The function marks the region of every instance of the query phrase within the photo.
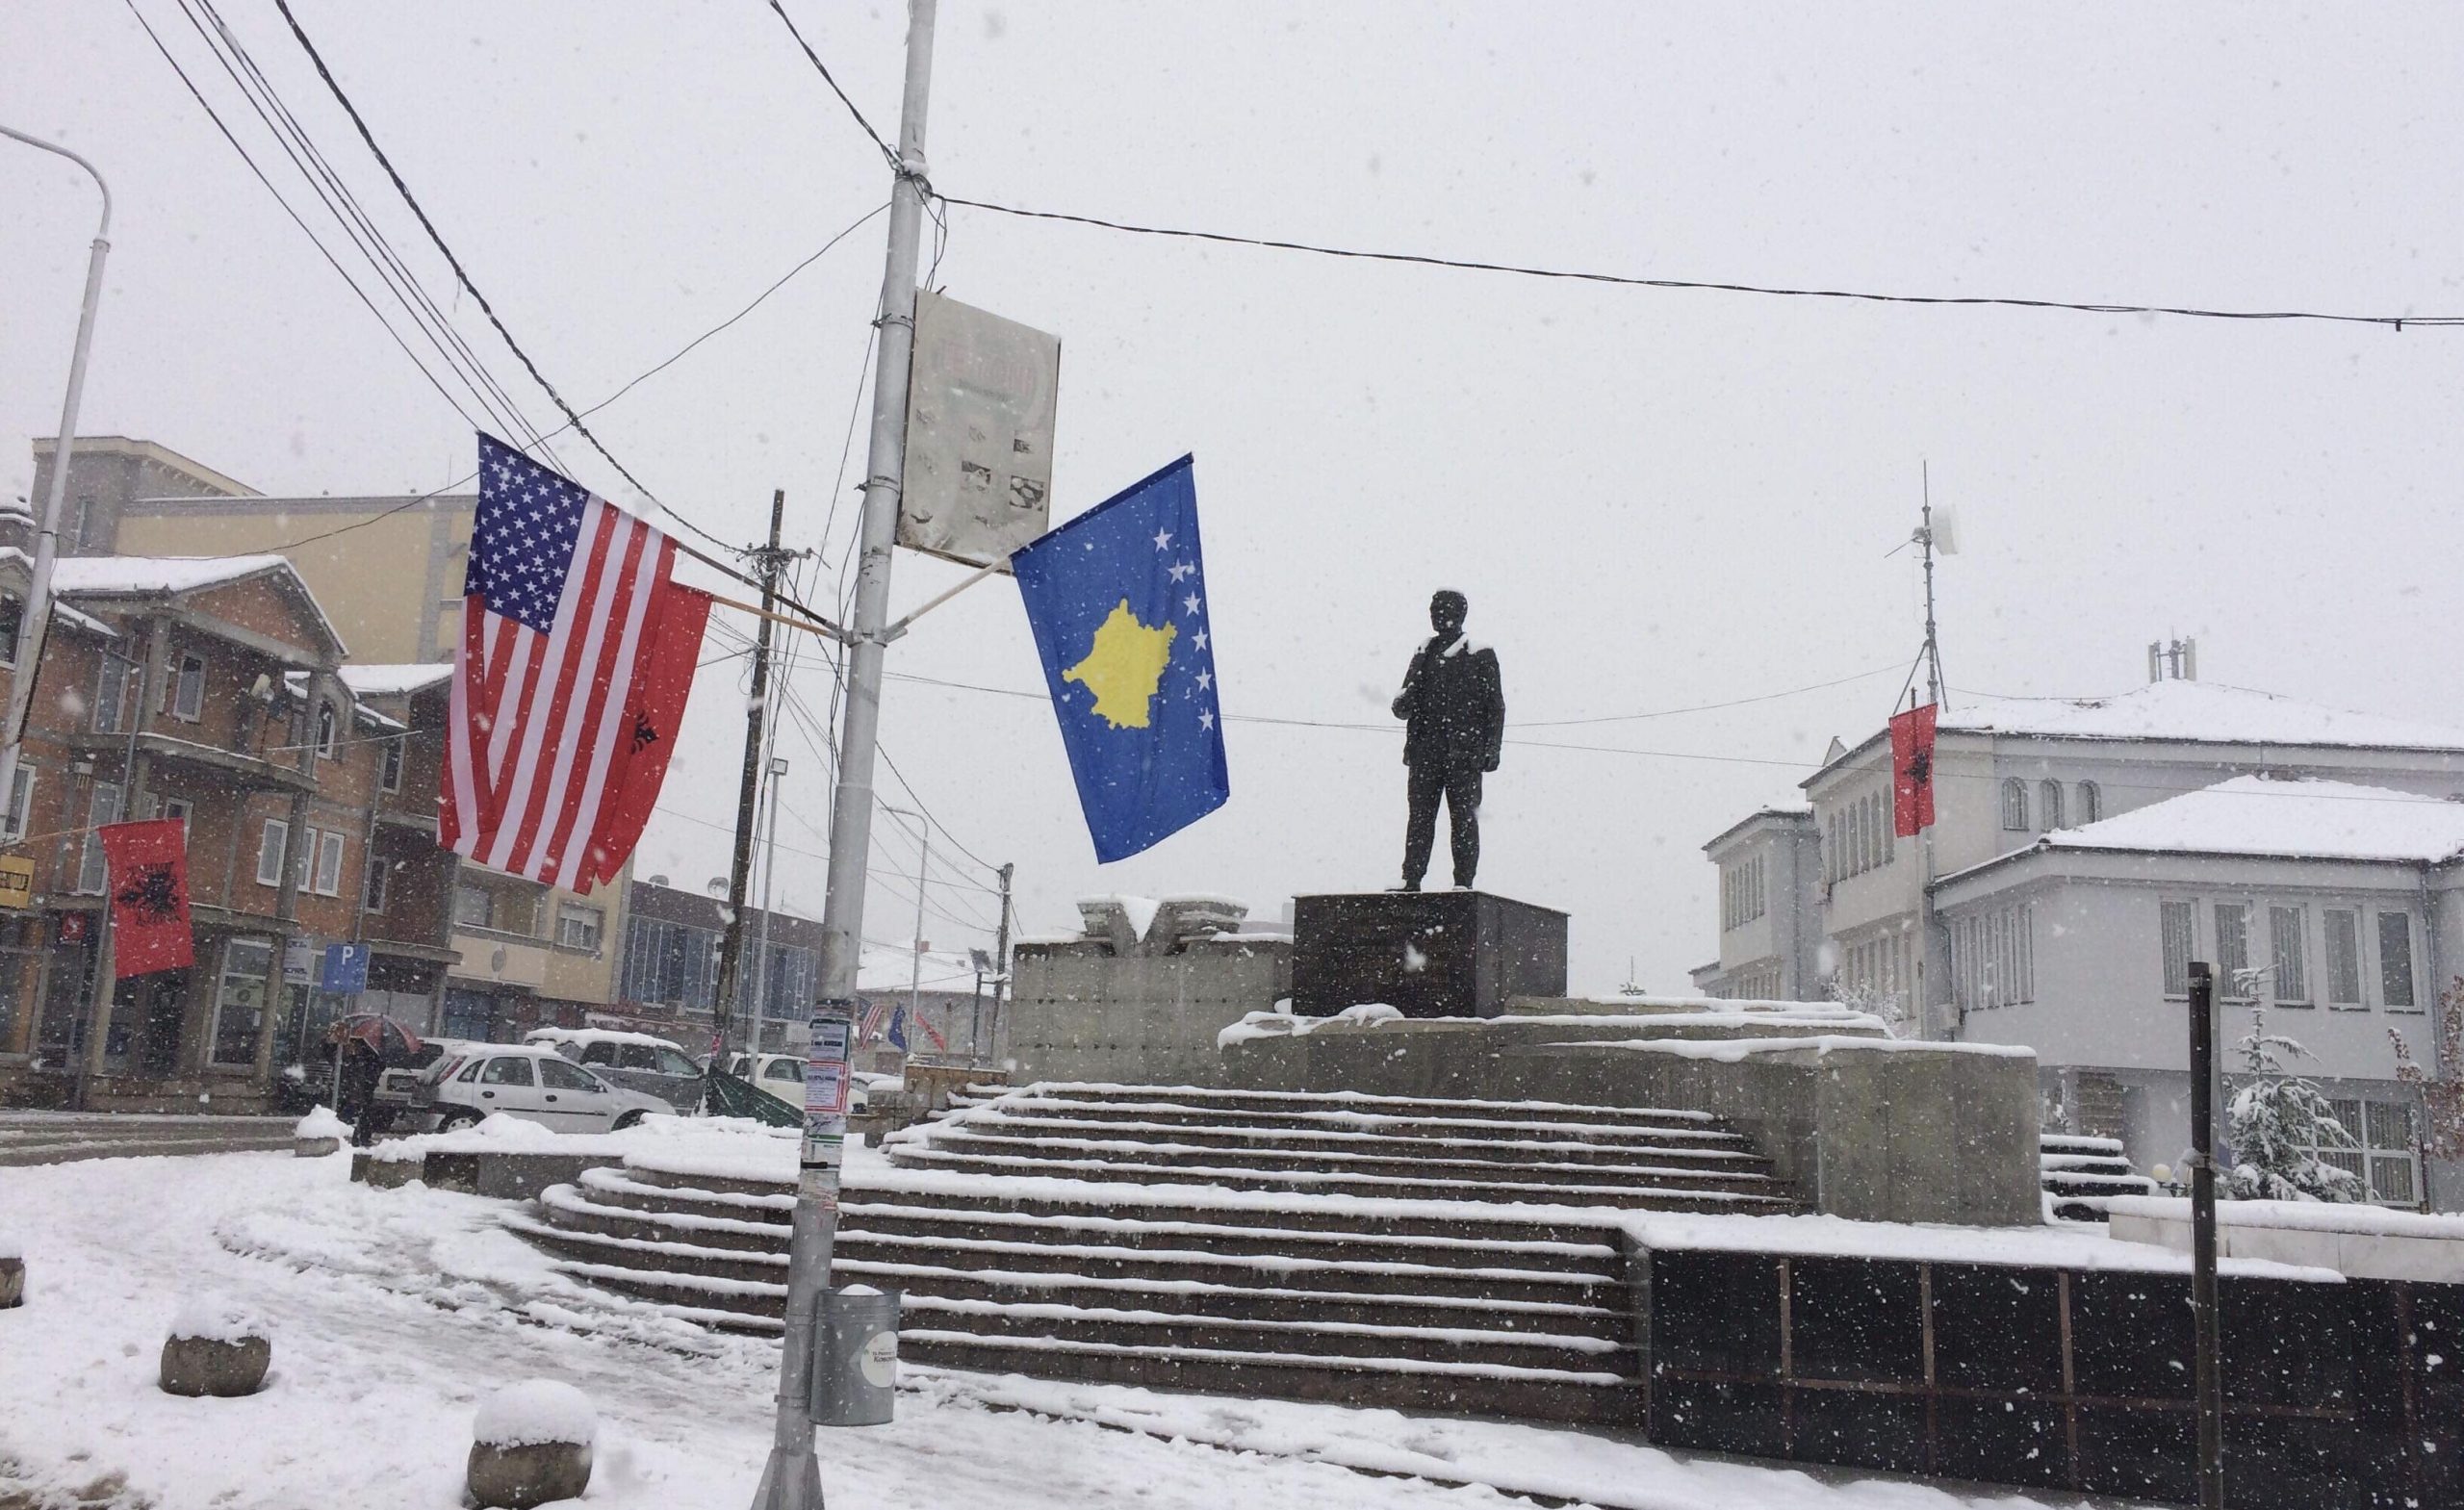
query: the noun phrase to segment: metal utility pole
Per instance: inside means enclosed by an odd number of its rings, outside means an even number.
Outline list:
[[[913,934],[911,940],[911,994],[908,1016],[910,1034],[920,1031],[920,968],[924,952],[925,890],[928,873],[930,819],[923,812],[883,805],[883,810],[916,819],[919,852]]]
[[[754,1502],[756,1510],[819,1510],[823,1503],[807,1398],[819,1300],[828,1282],[843,1152],[849,1043],[859,983],[889,579],[903,474],[920,233],[927,185],[924,144],[937,0],[911,0],[897,166],[890,211],[851,637],[844,662],[846,685],[828,862],[821,981],[807,1068],[807,1115],[793,1216],[782,1366],[773,1447]]]
[[[759,1007],[766,1004],[770,933],[775,886],[776,830],[780,802],[780,784],[788,768],[787,760],[774,755],[767,760],[766,810],[763,820],[761,902],[755,944],[753,993],[758,1020]],[[770,734],[771,748],[775,748],[775,726]]]
[[[0,807],[14,790],[14,776],[50,626],[58,537],[107,252],[112,205],[110,190],[97,169],[80,154],[1,124],[1,135],[70,160],[92,177],[102,197],[101,218],[91,244],[59,435],[35,546],[30,585],[15,649],[15,666],[4,725],[0,725]]]
[[[714,1062],[724,1063],[733,1045],[734,1009],[744,937],[749,873],[762,786],[764,723],[768,694],[770,650],[776,589],[783,558],[781,544],[784,490],[774,490],[768,543],[757,561],[762,589],[746,715],[746,731],[724,929],[716,981]],[[760,1004],[757,998],[751,1014],[757,1020]]]
[[[2192,1161],[2193,1272],[2199,1502],[2201,1510],[2220,1510],[2223,1504],[2222,1455],[2223,1414],[2221,1395],[2214,1150],[2214,1113],[2215,1036],[2213,970],[2206,961],[2189,963],[2191,1115],[2194,1155]]]
[[[1010,973],[1010,937],[1012,926],[1012,903],[1014,863],[1003,863],[998,872],[1000,890],[1000,911],[994,959],[995,968],[992,1004],[992,1059],[997,1062],[1000,1057],[1001,1009]]]
[[[1917,537],[1922,548],[1925,607],[1924,652],[1927,663],[1929,702],[1938,706],[1941,704],[1942,682],[1939,661],[1935,591],[1935,559],[1937,539],[1930,501],[1930,463],[1920,462],[1920,473],[1922,495],[1921,523]]]

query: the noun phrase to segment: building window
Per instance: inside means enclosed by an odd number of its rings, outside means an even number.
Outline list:
[[[258,884],[268,886],[280,886],[282,880],[282,868],[289,836],[289,825],[285,820],[268,819],[263,826],[255,876]]]
[[[2338,1099],[2331,1103],[2333,1113],[2358,1147],[2310,1150],[2321,1162],[2348,1170],[2362,1180],[2365,1200],[2391,1206],[2413,1207],[2420,1205],[2419,1150],[2415,1138],[2411,1106],[2401,1103]]]
[[[185,836],[193,806],[190,800],[177,798],[158,798],[156,802],[159,815],[164,818],[178,821],[182,826]]]
[[[317,855],[313,890],[321,895],[332,897],[339,896],[344,859],[344,835],[339,832],[325,832],[318,834]]]
[[[21,757],[14,771],[5,815],[0,818],[0,837],[13,843],[24,838],[28,831],[37,775],[35,764]]]
[[[0,593],[0,665],[13,667],[16,664],[23,627],[24,605],[22,599],[13,592]]]
[[[2359,911],[2348,909],[2326,909],[2323,913],[2324,938],[2327,1001],[2333,1007],[2358,1009],[2363,1007]]]
[[[2078,822],[2083,826],[2100,821],[2103,814],[2100,786],[2094,781],[2083,781],[2077,784],[2078,806],[2079,809]]]
[[[2297,905],[2270,907],[2270,936],[2274,1000],[2281,1005],[2310,1006],[2312,1001],[2306,967],[2306,910]]]
[[[403,737],[398,736],[385,740],[380,751],[381,767],[380,785],[385,792],[393,793],[401,791],[405,760],[405,745]]]
[[[2382,911],[2377,916],[2382,1005],[2392,1010],[2416,1010],[2410,922],[2409,913]]]
[[[112,733],[123,731],[130,663],[116,653],[105,652],[99,671],[91,728],[97,732]]]
[[[391,869],[390,865],[372,854],[366,868],[362,905],[364,910],[372,914],[383,914],[386,909]]]
[[[1957,919],[1949,927],[1954,1001],[1966,1011],[2033,1002],[2033,904],[2022,905]]]
[[[2027,832],[2029,828],[2026,786],[2019,779],[2005,779],[2002,784],[2002,828],[2010,832]]]
[[[454,909],[455,921],[458,926],[484,929],[493,927],[494,917],[494,893],[485,887],[464,884],[456,886]]]
[[[2251,966],[2248,931],[2249,907],[2239,903],[2217,903],[2214,911],[2218,992],[2225,1000],[2251,1000],[2255,994],[2253,988],[2245,983]]]
[[[76,891],[81,894],[100,894],[107,889],[107,864],[98,829],[118,822],[121,816],[122,789],[116,782],[95,782],[92,788],[89,810],[89,827],[85,835]]]
[[[560,947],[571,950],[595,953],[598,949],[603,925],[603,913],[601,909],[575,904],[564,904],[558,909],[557,942]]]
[[[2065,827],[2063,788],[2057,781],[2045,780],[2040,783],[2040,821],[2044,829],[2051,831]]]
[[[2168,997],[2186,997],[2189,989],[2189,965],[2195,948],[2194,934],[2195,910],[2193,902],[2166,900],[2159,903],[2163,959],[2163,991]]]
[[[225,945],[223,966],[218,986],[211,1047],[211,1062],[223,1065],[246,1065],[254,1062],[256,1044],[265,1014],[272,954],[270,945],[261,940],[232,939]]]
[[[201,718],[204,693],[205,664],[202,658],[193,654],[182,654],[171,689],[170,710],[174,717],[193,723]]]
[[[333,705],[329,703],[321,703],[317,708],[315,718],[315,739],[317,755],[321,758],[332,758],[335,754],[337,735],[337,720]]]

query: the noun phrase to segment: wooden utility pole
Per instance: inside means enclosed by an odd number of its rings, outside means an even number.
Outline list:
[[[762,617],[757,618],[736,820],[714,1004],[713,1065],[722,1065],[733,1045],[734,1003],[746,929],[747,891],[763,772],[763,734],[768,694],[770,648],[778,580],[785,556],[781,545],[784,494],[774,489],[767,546],[758,553],[757,568],[762,586]]]

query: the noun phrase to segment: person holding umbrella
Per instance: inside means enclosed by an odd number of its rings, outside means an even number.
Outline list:
[[[381,1122],[390,1122],[390,1113],[376,1105],[375,1092],[383,1072],[390,1064],[408,1063],[423,1046],[414,1035],[389,1017],[375,1013],[364,1013],[339,1019],[325,1035],[336,1052],[334,1082],[337,1113],[353,1125],[353,1146],[371,1146]]]

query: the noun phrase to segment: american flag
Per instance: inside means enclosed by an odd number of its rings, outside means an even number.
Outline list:
[[[671,581],[677,546],[658,531],[491,437],[481,435],[479,497],[466,568],[463,632],[453,678],[440,838],[452,851],[487,867],[578,890],[613,876],[633,847],[665,770],[710,602],[708,596]]]

